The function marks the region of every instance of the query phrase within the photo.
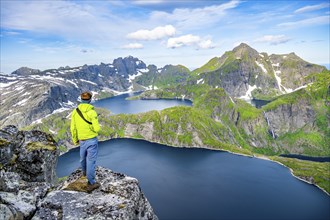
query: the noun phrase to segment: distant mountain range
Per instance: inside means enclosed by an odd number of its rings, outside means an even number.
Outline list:
[[[157,89],[186,84],[205,84],[215,88],[223,88],[230,96],[249,100],[253,98],[257,99],[270,100],[279,95],[286,94],[306,86],[313,81],[313,78],[306,78],[309,74],[320,72],[327,68],[306,62],[293,53],[282,55],[267,55],[267,53],[260,53],[245,44],[242,44],[221,56],[212,59],[201,67],[193,71],[181,65],[167,65],[161,68],[154,65],[147,65],[142,61],[131,56],[115,59],[112,64],[86,65],[78,67],[61,67],[57,69],[51,69],[42,71],[25,67],[20,68],[9,75],[0,74],[0,83],[1,105],[0,122],[3,126],[11,124],[21,127],[28,125],[52,113],[73,107],[80,93],[86,90],[92,91],[97,99],[104,98],[126,92]]]

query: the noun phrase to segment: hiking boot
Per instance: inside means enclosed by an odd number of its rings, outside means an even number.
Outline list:
[[[86,189],[89,193],[96,189],[100,187],[100,183],[97,182],[93,184],[89,184],[88,182],[87,189]]]

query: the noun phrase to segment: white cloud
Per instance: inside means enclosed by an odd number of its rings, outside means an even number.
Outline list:
[[[196,44],[200,41],[200,37],[189,34],[190,35],[184,35],[179,37],[173,38],[168,39],[167,46],[169,48],[176,48],[184,46],[187,46],[191,45]]]
[[[100,4],[89,4],[83,1],[78,2],[70,1],[5,1],[1,6],[1,27],[11,30],[20,31],[20,30],[27,31],[37,34],[45,34],[49,36],[65,38],[70,40],[77,39],[95,42],[103,43],[112,39],[120,33],[124,32],[122,26],[127,24],[124,18],[122,18],[113,14]],[[137,25],[133,20],[131,25]]]
[[[290,22],[282,23],[278,25],[279,27],[288,28],[295,28],[308,26],[313,25],[323,25],[328,24],[330,23],[329,18],[329,16],[320,16],[318,17],[301,20],[300,21]]]
[[[125,45],[121,48],[126,49],[142,49],[144,47],[143,44],[137,43],[132,43]]]
[[[276,45],[285,43],[291,40],[291,39],[287,37],[284,35],[266,35],[262,37],[255,40],[254,42],[268,43],[272,45]]]
[[[235,0],[219,5],[208,6],[201,8],[196,8],[192,9],[188,8],[180,8],[174,9],[172,13],[161,11],[156,11],[152,13],[150,19],[154,21],[164,21],[176,23],[180,28],[190,28],[203,27],[211,25],[217,22],[225,15],[227,10],[237,7],[240,2]]]
[[[214,48],[214,44],[213,43],[210,39],[204,40],[199,37],[194,35],[188,34],[189,35],[184,35],[179,37],[173,38],[169,38],[167,43],[167,47],[170,48],[177,48],[185,46],[196,46],[200,49],[207,49]]]
[[[311,5],[300,8],[296,10],[295,9],[295,13],[302,13],[306,12],[313,11],[329,7],[329,3],[324,3],[316,5]]]
[[[198,43],[199,48],[202,49],[210,49],[215,47],[215,46],[211,40],[209,39],[207,40],[205,40]]]
[[[176,29],[171,25],[167,25],[165,26],[160,26],[155,28],[151,30],[146,30],[144,29],[136,31],[137,32],[129,33],[127,36],[127,38],[131,39],[140,40],[156,40],[161,39],[165,37],[169,37],[174,35],[176,31]]]

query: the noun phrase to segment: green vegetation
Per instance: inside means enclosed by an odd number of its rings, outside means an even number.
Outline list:
[[[329,103],[330,99],[330,92],[329,88],[330,82],[330,71],[328,70],[324,70],[323,72],[315,74],[312,74],[307,77],[307,79],[313,79],[313,84],[309,85],[307,89],[316,99],[322,99]]]
[[[148,66],[149,72],[142,74],[144,75],[138,76],[135,80],[135,82],[141,85],[146,86],[152,86],[153,89],[154,87],[161,88],[165,88],[171,86],[175,86],[180,84],[186,81],[191,75],[190,70],[187,68],[181,65],[167,65],[160,71],[162,72],[158,72],[159,70],[154,66]]]
[[[294,104],[302,100],[303,99],[309,99],[310,97],[306,90],[302,89],[288,94],[282,95],[278,97],[271,102],[261,108],[265,111],[270,111],[277,108],[282,105]]]
[[[261,116],[262,116],[262,110],[260,109],[258,109],[242,100],[236,100],[236,105],[237,103],[238,110],[240,113],[241,119],[244,120],[248,120],[255,119]]]
[[[63,182],[67,180],[68,178],[68,176],[64,176],[64,177],[57,178],[56,180],[56,184],[62,183]]]
[[[252,91],[252,97],[255,99],[268,101],[272,101],[275,97],[279,95],[279,92],[275,89],[274,88],[266,90],[267,91],[263,90],[262,90],[258,88]]]
[[[194,76],[195,75],[199,75],[197,74],[208,72],[217,70],[222,64],[222,62],[221,62],[219,57],[215,57],[211,59],[211,60],[201,67],[193,71]]]
[[[296,159],[273,156],[275,157],[270,157],[271,160],[277,161],[292,169],[294,175],[307,181],[310,182],[319,186],[327,192],[330,193],[330,163],[328,162],[315,162],[307,161]]]
[[[63,145],[60,145],[59,148],[60,152],[67,152],[67,147]]]
[[[105,91],[103,90],[101,91],[97,94],[95,96],[96,99],[103,99],[112,97],[115,95],[111,92],[109,91]]]
[[[235,55],[233,53],[229,53],[228,51],[229,56],[228,57],[224,63],[221,67],[221,71],[224,75],[239,71],[241,61],[240,59],[236,59]]]
[[[285,143],[286,148],[289,153],[296,153],[307,155],[318,156],[326,156],[330,155],[330,153],[329,142],[327,142],[325,137],[319,132],[314,131],[310,132],[306,132],[302,129],[298,130],[298,131],[291,133],[288,132],[279,138],[278,141],[279,142]],[[294,149],[296,149],[296,152],[295,151]],[[296,147],[299,146],[298,148]]]

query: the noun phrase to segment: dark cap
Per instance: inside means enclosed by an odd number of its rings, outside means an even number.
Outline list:
[[[81,99],[84,100],[89,101],[87,100],[91,100],[92,96],[93,95],[89,92],[83,92],[81,95]]]

